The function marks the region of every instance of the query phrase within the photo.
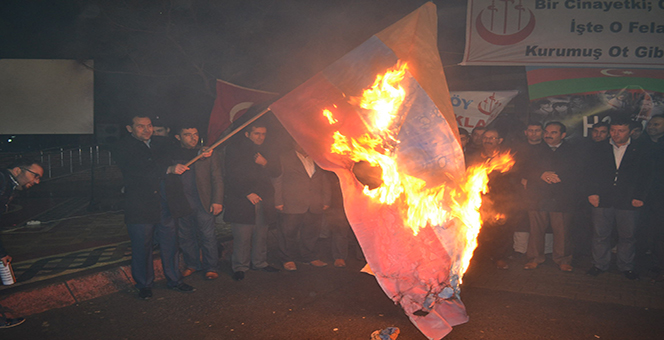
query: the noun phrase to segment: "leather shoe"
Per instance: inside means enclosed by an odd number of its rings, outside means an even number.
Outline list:
[[[191,275],[196,272],[196,270],[191,268],[186,268],[182,273],[182,277],[187,277]]]
[[[328,264],[320,260],[315,260],[308,263],[311,265],[317,267],[324,267]]]
[[[185,283],[181,283],[176,286],[170,286],[169,288],[173,290],[185,293],[190,293],[195,291],[197,290],[193,287]]]
[[[288,261],[290,262],[285,262],[284,265],[283,264],[285,270],[289,271],[293,271],[297,270],[296,264],[292,261]]]
[[[586,274],[591,276],[595,277],[604,272],[604,271],[594,266],[586,272]]]
[[[25,318],[8,318],[4,319],[4,322],[0,322],[0,329],[7,328],[9,328],[17,326],[25,322]]]
[[[509,266],[506,261],[502,260],[497,260],[495,263],[497,268],[500,269],[505,270],[509,269]]]
[[[334,263],[334,266],[340,268],[346,267],[346,263],[345,260],[341,259],[336,259]]]
[[[269,265],[268,266],[260,268],[259,270],[272,273],[281,271],[279,269]]]
[[[153,296],[151,288],[141,288],[139,291],[138,295],[140,299],[146,300],[150,299]]]
[[[525,270],[529,270],[536,269],[537,268],[539,264],[536,262],[529,262],[525,264],[524,268]]]
[[[205,273],[205,278],[208,280],[213,280],[218,278],[218,273],[212,271]]]
[[[246,274],[242,271],[237,271],[239,272],[234,272],[233,277],[232,275],[233,280],[238,281],[240,281],[244,279],[245,275]]]
[[[627,270],[629,271],[624,271],[623,274],[627,279],[631,280],[635,280],[639,279],[639,274],[636,272],[632,270]]]
[[[567,272],[571,272],[573,271],[573,267],[571,265],[567,264],[561,264],[559,267],[561,271]]]

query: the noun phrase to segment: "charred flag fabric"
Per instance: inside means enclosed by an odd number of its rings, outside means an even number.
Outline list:
[[[362,110],[350,102],[349,98],[361,95],[363,90],[371,86],[377,75],[403,62],[409,65],[402,84],[406,94],[398,113],[398,140],[395,151],[399,168],[410,175],[425,180],[428,185],[434,185],[462,175],[464,171],[463,153],[458,141],[457,126],[436,44],[437,20],[435,4],[429,3],[374,36],[294,90],[272,104],[270,108],[290,134],[321,167],[336,173],[341,183],[347,217],[365,254],[368,263],[382,289],[394,302],[400,305],[414,324],[430,339],[439,339],[449,333],[453,327],[468,320],[464,305],[459,298],[458,285],[459,278],[452,269],[459,260],[458,228],[453,225],[440,225],[425,227],[415,233],[403,222],[407,216],[393,204],[385,204],[369,197],[363,192],[365,188],[353,172],[355,161],[344,155],[330,151],[337,134],[356,139],[372,131]],[[329,109],[330,115],[322,114]]]

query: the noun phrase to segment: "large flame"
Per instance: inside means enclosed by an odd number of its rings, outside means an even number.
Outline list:
[[[406,75],[407,63],[400,63],[382,75],[378,75],[374,84],[363,92],[362,96],[351,98],[349,103],[365,110],[363,117],[369,132],[357,138],[349,138],[336,130],[330,152],[347,156],[354,162],[365,161],[382,169],[382,184],[375,189],[364,188],[364,194],[381,204],[396,205],[402,213],[403,224],[412,229],[414,235],[418,235],[419,230],[428,226],[439,226],[454,225],[464,229],[457,232],[462,240],[458,240],[461,256],[453,262],[452,274],[456,274],[460,281],[467,269],[477,244],[477,237],[481,228],[482,221],[479,210],[482,203],[482,193],[486,193],[489,173],[495,170],[506,171],[510,169],[514,162],[508,153],[502,154],[481,165],[470,167],[463,178],[451,178],[443,184],[435,187],[428,187],[426,181],[407,174],[400,169],[396,156],[397,136],[403,118],[398,115],[407,93],[400,84]],[[322,112],[332,126],[337,122],[331,111],[327,109]],[[461,223],[453,223],[454,218]]]

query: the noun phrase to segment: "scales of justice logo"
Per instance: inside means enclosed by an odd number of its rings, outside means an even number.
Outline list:
[[[490,5],[480,11],[475,21],[476,30],[480,37],[491,44],[498,45],[511,45],[522,41],[530,35],[534,30],[536,21],[534,15],[531,10],[523,5],[522,0],[518,0],[518,4],[513,0],[492,0]],[[496,3],[502,2],[502,5]]]

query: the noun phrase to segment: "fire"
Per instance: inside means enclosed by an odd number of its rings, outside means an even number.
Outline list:
[[[482,203],[482,194],[487,191],[488,174],[494,170],[503,171],[509,170],[514,162],[508,153],[495,157],[486,163],[468,169],[464,178],[453,178],[444,184],[433,187],[428,186],[425,180],[410,175],[401,170],[397,161],[396,150],[399,142],[397,137],[403,117],[399,115],[406,93],[401,83],[407,72],[407,63],[400,63],[382,75],[378,75],[373,85],[359,97],[351,98],[350,103],[363,109],[363,118],[370,132],[356,138],[349,138],[336,130],[330,152],[349,157],[354,162],[365,161],[382,169],[382,184],[375,189],[364,188],[364,194],[380,204],[396,205],[401,213],[404,225],[412,229],[413,234],[417,236],[420,229],[430,226],[443,226],[454,225],[461,229],[456,233],[461,238],[458,242],[461,253],[460,257],[454,261],[452,273],[460,279],[467,269],[477,244],[477,236],[481,228],[481,219],[479,210]],[[326,109],[323,114],[332,126],[337,122],[331,111]]]

